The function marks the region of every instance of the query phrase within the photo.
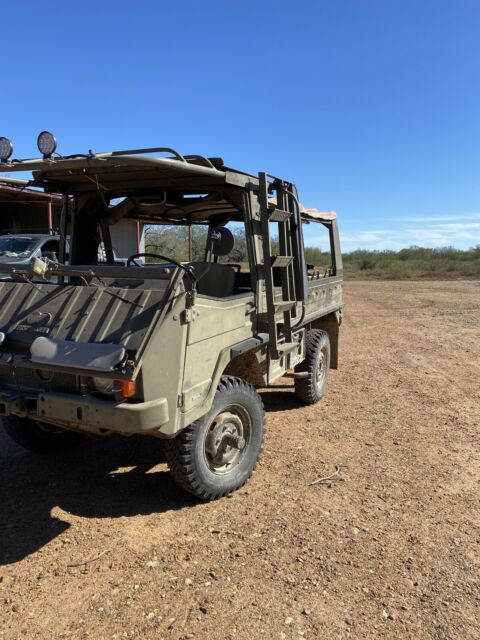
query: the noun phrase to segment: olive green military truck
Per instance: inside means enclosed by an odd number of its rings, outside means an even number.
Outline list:
[[[18,443],[35,452],[47,452],[71,446],[87,435],[138,434],[163,439],[170,471],[179,485],[202,499],[222,497],[243,485],[253,472],[262,448],[265,409],[255,387],[266,387],[285,374],[293,377],[298,399],[313,404],[324,396],[329,368],[336,368],[342,308],[342,267],[336,215],[302,207],[294,183],[263,173],[254,176],[225,166],[223,159],[181,154],[169,147],[61,156],[55,153],[56,140],[46,131],[38,139],[42,158],[11,161],[11,144],[0,137],[0,173],[31,172],[30,187],[63,196],[59,253],[35,258],[27,265],[0,264],[0,414],[8,434]],[[115,261],[110,229],[124,218],[151,225],[161,240],[162,230],[183,226],[190,250],[192,233],[205,240],[202,255],[183,260],[169,254],[168,242],[150,254],[133,254],[124,262]],[[303,227],[313,225],[327,234],[330,260],[328,266],[319,270],[305,262]],[[243,263],[235,263],[235,240],[242,232],[248,257]],[[69,239],[68,261],[65,255],[65,239]]]

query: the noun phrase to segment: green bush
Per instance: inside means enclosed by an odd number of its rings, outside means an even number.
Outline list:
[[[397,252],[387,250],[383,251],[356,250],[343,255],[345,273],[347,277],[367,277],[397,279],[404,279],[422,277],[480,277],[480,244],[468,250],[460,250],[452,247],[426,248],[415,246],[403,249]]]

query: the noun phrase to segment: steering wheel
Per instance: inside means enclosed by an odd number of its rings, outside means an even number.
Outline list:
[[[187,265],[184,265],[168,257],[159,254],[151,253],[138,253],[130,256],[127,261],[127,267],[133,263],[138,267],[144,266],[136,262],[137,259],[142,257],[153,258],[161,259],[171,264],[172,264],[186,272],[186,273],[192,280],[192,281],[196,282],[195,276],[193,272],[193,268]]]

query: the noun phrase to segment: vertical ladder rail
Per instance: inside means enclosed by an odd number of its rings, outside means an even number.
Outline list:
[[[259,200],[262,236],[263,258],[263,276],[265,285],[266,305],[270,355],[273,360],[278,360],[297,347],[293,340],[292,319],[295,315],[297,298],[296,291],[294,256],[294,248],[292,240],[292,218],[296,213],[286,183],[263,172],[259,174]],[[272,256],[272,252],[269,222],[278,222],[278,233],[279,251],[277,255]],[[281,276],[281,284],[282,296],[280,301],[275,300],[275,286],[274,269],[279,269]],[[276,203],[269,203],[268,197],[270,191],[276,193]],[[277,316],[283,313],[283,322],[277,322]],[[274,181],[269,183],[269,177]]]
[[[278,224],[279,238],[279,248],[280,254],[293,256],[292,252],[290,232],[290,215]],[[294,300],[294,284],[291,276],[293,263],[291,263],[281,271],[282,287],[282,296],[284,301]],[[291,342],[292,338],[291,324],[293,307],[288,307],[283,312],[284,322],[283,331],[284,337],[286,342]],[[276,189],[276,193],[277,207],[284,211],[289,211],[285,197],[283,181],[277,181],[274,185]]]
[[[269,338],[269,350],[272,358],[278,359],[278,337],[275,319],[274,292],[271,253],[271,246],[269,233],[268,200],[268,174],[264,172],[259,172],[259,199],[262,235],[263,257],[263,274],[265,285],[268,330]]]

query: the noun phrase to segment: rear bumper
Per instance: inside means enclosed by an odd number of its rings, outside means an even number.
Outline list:
[[[24,410],[25,405],[20,397],[2,398],[1,407],[1,413],[7,415],[11,413],[25,415],[38,420],[48,422],[78,430],[93,432],[100,432],[104,430],[129,434],[153,432],[158,429],[169,420],[167,398],[161,398],[141,403],[131,404],[126,402],[116,403],[106,400],[69,394],[55,393],[40,393],[37,399],[37,409],[36,413]]]

